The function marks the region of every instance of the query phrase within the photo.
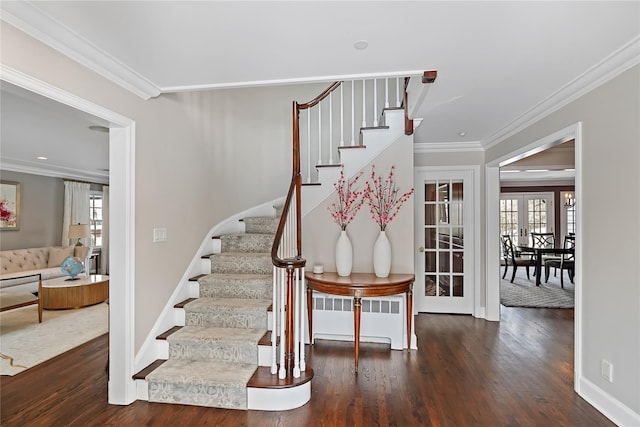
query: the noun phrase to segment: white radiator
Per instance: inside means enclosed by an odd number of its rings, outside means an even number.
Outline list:
[[[401,350],[406,348],[406,325],[405,304],[403,295],[368,298],[362,298],[360,330],[360,342],[367,342],[390,343],[392,349]],[[353,298],[320,293],[313,291],[313,339],[327,339],[345,341],[354,341],[354,333]],[[308,335],[308,326],[306,331]]]

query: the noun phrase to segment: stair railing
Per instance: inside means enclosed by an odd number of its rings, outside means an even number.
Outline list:
[[[355,147],[361,145],[360,136],[361,129],[374,129],[384,126],[381,105],[385,109],[402,109],[406,86],[406,77],[390,77],[353,80],[333,83],[325,92],[326,96],[302,105],[308,108],[300,108],[300,112],[306,110],[303,118],[297,126],[303,136],[301,144],[301,153],[304,159],[304,167],[305,183],[314,182],[316,166],[339,165],[339,147]]]
[[[271,374],[278,374],[281,379],[291,376],[298,379],[305,368],[305,326],[304,322],[305,300],[304,274],[306,261],[302,256],[301,194],[302,180],[301,157],[306,153],[306,171],[308,184],[312,179],[311,171],[317,165],[339,165],[339,147],[355,147],[361,144],[359,135],[362,128],[374,129],[384,125],[379,118],[383,116],[377,105],[384,105],[384,109],[405,109],[405,133],[410,134],[414,131],[407,114],[407,91],[408,77],[394,77],[357,80],[333,83],[311,101],[301,104],[293,101],[292,122],[292,176],[273,244],[271,254],[273,266],[273,306],[272,359]],[[301,145],[301,124],[300,115],[304,110],[306,119],[302,130],[306,135],[305,144]],[[349,94],[345,98],[345,86]],[[312,157],[316,163],[312,166]],[[278,355],[278,338],[280,342]]]

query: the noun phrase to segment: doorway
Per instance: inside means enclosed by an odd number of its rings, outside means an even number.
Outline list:
[[[2,66],[2,80],[55,101],[100,118],[110,123],[109,141],[109,153],[110,212],[109,216],[110,228],[110,287],[109,291],[110,311],[109,329],[110,333],[109,357],[110,363],[109,394],[109,404],[129,404],[136,399],[135,382],[131,379],[134,369],[134,315],[135,251],[135,182],[135,122],[128,118],[9,67]]]
[[[575,140],[575,201],[576,199],[575,222],[576,234],[581,235],[581,226],[579,204],[582,191],[582,178],[580,169],[582,148],[581,123],[578,122],[532,143],[505,154],[499,158],[486,164],[485,171],[486,197],[486,261],[486,298],[487,320],[500,321],[500,243],[499,239],[500,231],[500,167],[512,162],[543,151],[549,148],[571,140]],[[581,272],[581,240],[578,239],[575,249],[576,270],[575,274],[574,343],[574,369],[577,373],[582,371],[582,295],[580,284]],[[574,388],[577,388],[577,376],[574,380]]]

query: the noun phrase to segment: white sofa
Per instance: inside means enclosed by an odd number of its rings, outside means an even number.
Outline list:
[[[60,267],[63,261],[70,256],[78,257],[83,260],[85,273],[90,270],[89,259],[91,252],[91,247],[85,246],[52,246],[45,247],[0,251],[0,290],[38,292],[38,276],[22,278],[21,277],[40,274],[43,281],[64,276]]]

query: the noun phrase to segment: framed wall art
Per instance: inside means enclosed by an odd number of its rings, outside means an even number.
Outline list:
[[[15,231],[19,230],[20,220],[20,182],[0,181],[0,231]]]

